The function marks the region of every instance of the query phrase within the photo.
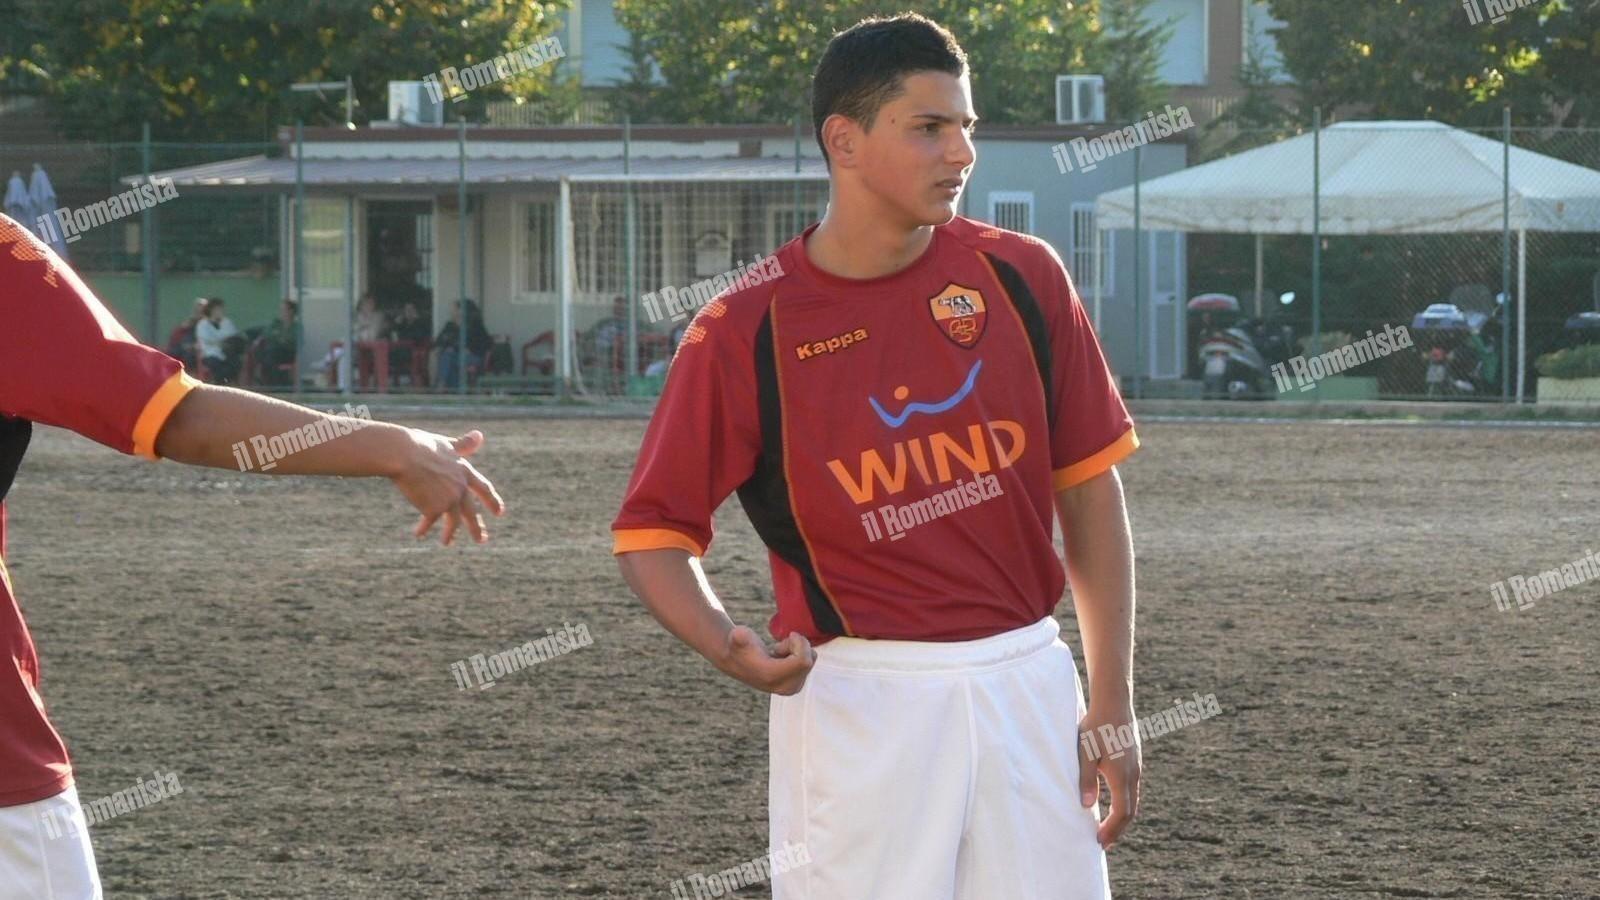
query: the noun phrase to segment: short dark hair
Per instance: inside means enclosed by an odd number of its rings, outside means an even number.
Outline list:
[[[958,77],[968,72],[966,55],[950,31],[918,13],[904,13],[890,18],[867,18],[831,38],[812,77],[812,115],[816,139],[826,161],[828,152],[822,141],[822,125],[830,115],[841,114],[870,129],[880,108],[904,92],[903,77],[925,71],[945,72]]]

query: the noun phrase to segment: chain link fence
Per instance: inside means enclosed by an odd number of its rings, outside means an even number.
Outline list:
[[[304,344],[277,384],[299,390],[458,390],[485,392],[639,396],[653,393],[688,320],[709,295],[823,215],[828,183],[812,159],[805,174],[669,178],[637,174],[495,186],[467,177],[467,243],[460,244],[459,184],[442,181],[403,197],[306,185],[306,215],[294,215],[295,184],[264,191],[187,190],[78,229],[72,218],[132,189],[140,174],[250,158],[282,161],[291,151],[280,144],[153,144],[0,145],[0,176],[29,187],[36,162],[45,170],[65,218],[58,248],[132,331],[163,349],[192,317],[196,297],[220,297],[248,341],[270,328],[284,298],[303,297]],[[1434,123],[1370,123],[1361,140],[1342,122],[1321,131],[1320,191],[1310,161],[1289,145],[1312,137],[1233,130],[1224,153],[1196,144],[1186,170],[1141,181],[1136,216],[1142,235],[1113,222],[1122,274],[1104,300],[1106,328],[1133,328],[1134,364],[1119,367],[1133,394],[1303,401],[1346,399],[1534,400],[1550,377],[1577,377],[1600,362],[1570,348],[1600,340],[1600,130],[1447,128]],[[1135,277],[1131,243],[1178,232],[1169,208],[1185,206],[1162,189],[1174,179],[1208,178],[1208,164],[1234,162],[1251,175],[1214,204],[1189,197],[1186,208],[1207,210],[1247,201],[1280,217],[1188,225],[1182,242],[1153,240],[1139,267],[1181,253],[1180,315],[1157,315],[1150,293],[1178,283],[1155,275]],[[375,377],[377,347],[361,346],[354,374],[342,346],[357,335],[359,295],[371,292],[384,319],[386,378]],[[446,358],[450,317],[464,295],[482,339],[461,366]],[[1085,204],[1110,197],[1071,197],[1075,233]],[[295,247],[303,252],[303,285],[295,284]],[[1082,255],[1060,247],[1070,266]],[[1279,152],[1262,165],[1251,154]]]
[[[1594,129],[1448,129],[1435,123],[1354,123],[1363,132],[1341,134],[1337,124],[1322,131],[1320,170],[1302,157],[1290,180],[1303,186],[1244,206],[1284,209],[1283,221],[1264,224],[1285,234],[1194,230],[1187,235],[1188,301],[1186,377],[1207,394],[1280,400],[1365,399],[1533,400],[1539,393],[1540,359],[1555,351],[1600,340],[1600,306],[1600,136]],[[1190,166],[1191,179],[1206,162],[1239,161],[1311,136],[1242,131],[1232,134],[1227,153]],[[1156,219],[1167,198],[1153,179],[1141,185],[1141,219]],[[1280,186],[1286,173],[1267,166],[1256,170],[1262,185]],[[1318,193],[1321,206],[1301,223],[1293,214]],[[1319,258],[1311,229],[1321,230]],[[1246,181],[1241,194],[1260,193]]]

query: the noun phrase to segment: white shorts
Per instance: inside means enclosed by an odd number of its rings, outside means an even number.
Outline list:
[[[101,900],[102,893],[85,819],[74,786],[53,797],[27,804],[0,808],[0,896],[24,900]]]
[[[981,640],[948,643],[835,639],[817,648],[818,660],[801,692],[790,697],[773,695],[770,711],[770,847],[802,846],[809,863],[773,871],[773,900],[1109,900],[1106,858],[1096,840],[1098,810],[1080,805],[1077,736],[1085,705],[1071,651],[1059,638],[1059,624],[1051,619]]]

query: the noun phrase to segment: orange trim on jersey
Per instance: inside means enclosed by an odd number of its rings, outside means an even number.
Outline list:
[[[1053,471],[1053,489],[1059,491],[1076,486],[1104,473],[1133,453],[1141,445],[1134,429],[1130,428],[1110,444],[1085,459]]]
[[[705,557],[706,549],[691,537],[675,529],[667,528],[627,528],[613,530],[614,543],[612,555],[638,551],[673,548],[682,549],[699,558]]]
[[[818,557],[807,535],[796,506],[794,492],[794,480],[789,470],[792,458],[789,445],[790,424],[783,386],[783,358],[777,318],[776,291],[768,307],[772,325],[771,330],[774,359],[774,370],[778,385],[777,395],[782,426],[782,452],[785,480],[791,514],[811,562],[818,584],[843,626],[844,636],[853,636],[854,632],[832,592],[826,585]],[[802,585],[801,593],[804,600],[804,589]]]
[[[161,385],[147,402],[136,421],[133,431],[133,453],[149,459],[157,459],[155,447],[161,429],[177,405],[190,391],[201,383],[180,369]]]

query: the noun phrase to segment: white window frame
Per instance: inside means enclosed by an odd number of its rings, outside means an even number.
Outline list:
[[[1026,210],[1026,227],[1011,230],[1033,235],[1036,227],[1034,193],[1030,191],[990,191],[988,195],[988,221],[999,227],[1007,227],[998,221],[997,208],[1000,204],[1022,204]]]
[[[554,195],[548,196],[536,195],[519,198],[510,205],[513,219],[511,232],[514,236],[512,251],[512,282],[516,289],[512,291],[512,302],[521,305],[549,303],[559,296],[559,264],[555,268],[555,283],[550,291],[530,290],[525,280],[528,261],[526,247],[529,229],[528,220],[530,208],[536,205],[548,205],[552,211],[552,219],[556,232],[559,232],[559,197]],[[559,237],[557,233],[556,252],[559,253]]]
[[[1091,201],[1081,201],[1070,204],[1069,235],[1070,235],[1068,260],[1073,278],[1081,294],[1092,297],[1094,289],[1091,279],[1095,270],[1095,257],[1099,255],[1100,289],[1103,298],[1115,295],[1115,277],[1116,269],[1114,231],[1101,231],[1094,227],[1096,223],[1095,203]],[[1088,213],[1090,236],[1080,235],[1079,213]],[[1098,248],[1086,243],[1098,230],[1100,237],[1100,244]],[[1079,271],[1080,256],[1087,261],[1087,270]]]

